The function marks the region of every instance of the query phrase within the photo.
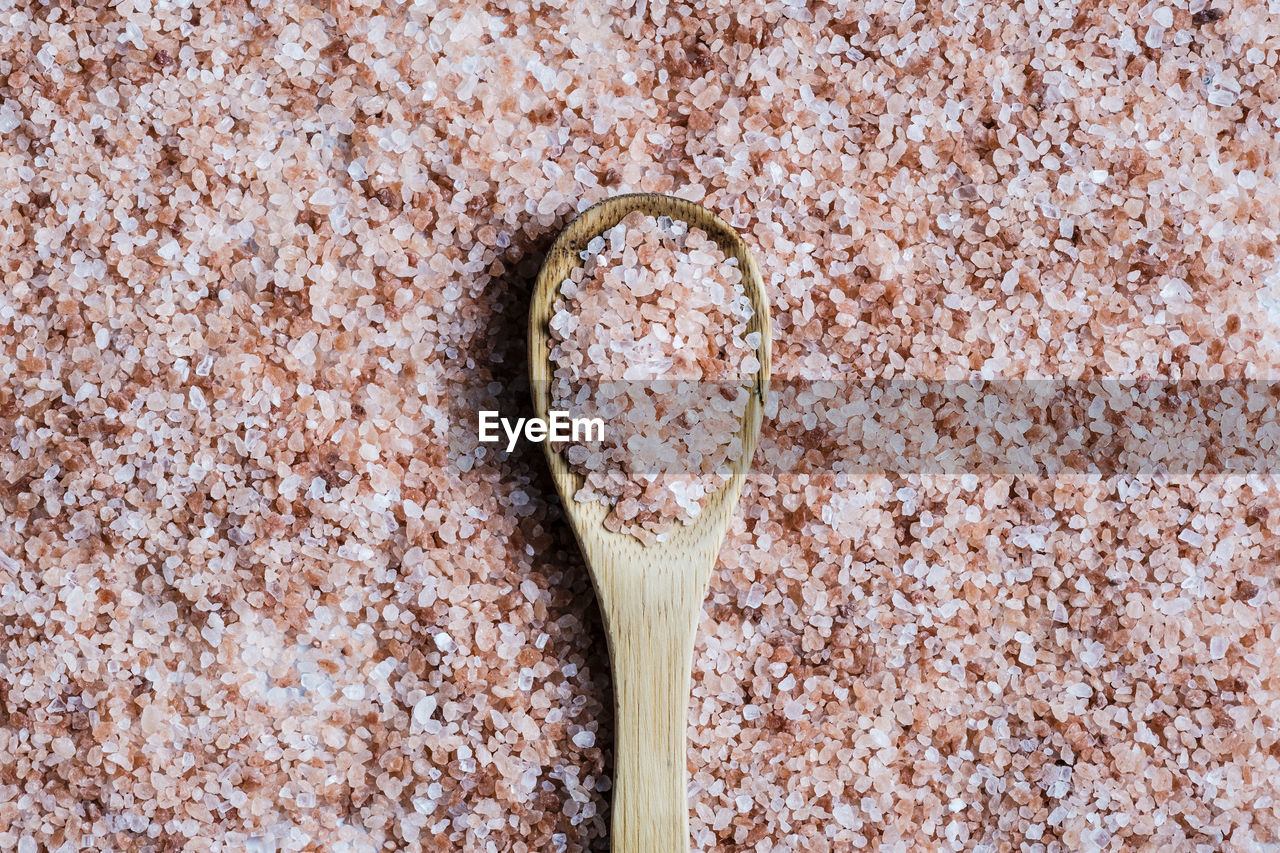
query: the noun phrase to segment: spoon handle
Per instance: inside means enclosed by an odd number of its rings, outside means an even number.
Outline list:
[[[612,853],[689,853],[688,808],[686,754],[686,726],[694,632],[690,620],[670,607],[639,607],[612,621],[610,650],[615,692],[615,764],[611,821]]]

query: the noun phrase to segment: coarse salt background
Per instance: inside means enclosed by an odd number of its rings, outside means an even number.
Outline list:
[[[736,259],[728,257],[705,232],[682,221],[633,211],[612,227],[592,238],[580,253],[582,261],[559,286],[549,323],[550,407],[576,418],[600,419],[603,435],[591,442],[575,441],[560,448],[571,468],[585,479],[574,500],[605,503],[610,509],[603,522],[607,529],[632,535],[647,545],[662,540],[677,523],[688,524],[698,517],[706,497],[725,485],[743,452],[740,433],[754,378],[761,365],[754,353],[762,333],[746,331],[753,312]]]
[[[450,470],[443,441],[451,389],[487,383],[523,406],[523,318],[541,254],[575,211],[620,191],[673,192],[722,213],[753,245],[772,305],[778,378],[1033,376],[1267,377],[1277,374],[1276,273],[1280,7],[1258,3],[809,3],[756,0],[710,5],[355,3],[2,3],[0,33],[0,850],[605,851],[610,685],[589,583],[535,451]],[[768,461],[805,439],[803,423],[769,423],[712,586],[700,633],[690,714],[692,834],[701,851],[1257,850],[1277,839],[1280,762],[1275,566],[1280,555],[1280,486],[1270,477],[1061,476],[1048,480],[786,472]]]

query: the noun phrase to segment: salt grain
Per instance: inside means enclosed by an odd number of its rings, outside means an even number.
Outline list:
[[[434,696],[427,696],[417,701],[413,707],[412,715],[414,724],[419,727],[425,726],[437,708],[437,701]]]

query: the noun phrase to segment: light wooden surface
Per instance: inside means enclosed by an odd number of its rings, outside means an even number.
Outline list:
[[[611,836],[613,853],[689,853],[685,728],[695,634],[710,577],[758,439],[771,362],[769,306],[757,268],[745,243],[725,221],[691,201],[655,194],[632,194],[613,197],[586,210],[570,223],[554,243],[537,279],[530,310],[528,339],[530,372],[536,415],[546,417],[549,404],[548,325],[559,286],[581,260],[579,254],[589,241],[634,210],[680,219],[706,232],[743,269],[744,287],[755,311],[748,330],[761,333],[756,354],[761,366],[741,429],[744,452],[726,486],[709,497],[693,525],[675,527],[664,542],[646,546],[630,535],[610,532],[602,525],[609,509],[601,503],[576,503],[573,498],[583,479],[570,471],[562,456],[544,444],[551,473],[593,579],[606,630],[615,688],[616,732]]]

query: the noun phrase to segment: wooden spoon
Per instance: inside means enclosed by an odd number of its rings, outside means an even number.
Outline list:
[[[761,366],[740,429],[743,451],[726,485],[705,500],[701,514],[689,526],[677,524],[664,541],[646,546],[629,534],[609,532],[602,524],[610,508],[600,502],[578,503],[573,498],[584,482],[549,443],[543,443],[552,475],[590,572],[602,612],[614,678],[616,723],[612,816],[612,853],[689,853],[685,729],[695,635],[710,576],[758,440],[769,377],[771,348],[769,308],[760,276],[746,244],[730,226],[705,208],[682,199],[657,194],[631,194],[613,197],[580,213],[556,239],[538,276],[530,309],[528,351],[535,414],[546,419],[550,403],[549,324],[559,286],[582,261],[579,254],[590,241],[636,209],[655,217],[666,215],[703,230],[742,269],[744,288],[754,310],[748,331],[760,334],[756,355]]]

